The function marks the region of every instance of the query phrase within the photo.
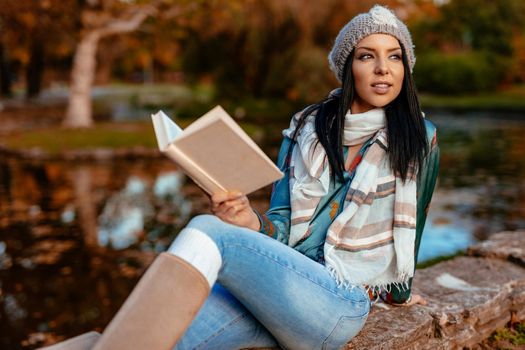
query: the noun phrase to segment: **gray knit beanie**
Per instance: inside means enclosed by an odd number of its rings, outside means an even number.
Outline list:
[[[379,33],[392,35],[400,41],[404,46],[411,72],[412,72],[416,59],[414,53],[414,48],[410,33],[404,23],[397,18],[393,12],[385,7],[376,4],[368,13],[363,13],[356,16],[347,23],[341,30],[335,40],[334,46],[328,56],[330,68],[335,74],[340,83],[343,78],[344,65],[349,55],[360,40],[369,35]]]

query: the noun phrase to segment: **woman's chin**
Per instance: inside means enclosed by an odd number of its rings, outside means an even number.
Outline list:
[[[383,96],[378,96],[375,98],[374,98],[369,101],[370,105],[374,106],[374,108],[383,108],[393,101],[396,98],[393,96],[389,96],[381,95]]]

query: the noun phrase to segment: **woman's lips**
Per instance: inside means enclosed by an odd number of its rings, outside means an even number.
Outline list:
[[[384,94],[388,93],[392,85],[387,83],[374,83],[376,84],[372,84],[372,88],[375,93],[380,94]]]

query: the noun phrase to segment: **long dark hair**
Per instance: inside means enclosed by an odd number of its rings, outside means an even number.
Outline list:
[[[414,175],[416,170],[421,168],[424,159],[428,152],[428,146],[425,127],[416,88],[406,56],[406,52],[401,42],[402,60],[404,67],[404,76],[402,89],[399,94],[394,100],[384,107],[387,124],[388,146],[387,152],[392,169],[403,181]],[[308,116],[315,113],[315,126],[318,139],[325,150],[333,176],[343,182],[343,177],[345,161],[343,154],[343,134],[345,117],[355,97],[355,88],[352,67],[354,56],[354,49],[346,60],[343,74],[342,89],[340,94],[331,94],[321,101],[308,107],[303,111],[293,137],[295,139]]]

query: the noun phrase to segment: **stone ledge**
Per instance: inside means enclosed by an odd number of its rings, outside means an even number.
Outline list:
[[[502,232],[491,237],[491,239],[480,243],[468,249],[467,254],[472,256],[489,257],[498,258],[510,261],[525,267],[525,231],[515,231],[513,232]]]
[[[475,348],[495,330],[505,326],[510,320],[512,313],[518,320],[525,319],[525,269],[523,263],[525,252],[525,231],[496,233],[489,241],[483,242],[469,249],[469,256],[456,258],[417,272],[412,292],[420,294],[429,301],[427,306],[395,307],[381,303],[375,305],[363,330],[347,345],[346,349],[451,349]]]
[[[428,306],[394,307],[380,302],[374,306],[362,331],[346,345],[345,350],[437,350],[460,349],[481,349],[478,345],[489,337],[492,332],[505,326],[512,319],[525,320],[525,268],[520,260],[525,254],[525,231],[497,233],[488,241],[477,244],[468,250],[469,256],[459,257],[418,271],[414,281],[413,292],[422,295],[428,302]],[[259,348],[256,350],[276,350],[265,348]]]

